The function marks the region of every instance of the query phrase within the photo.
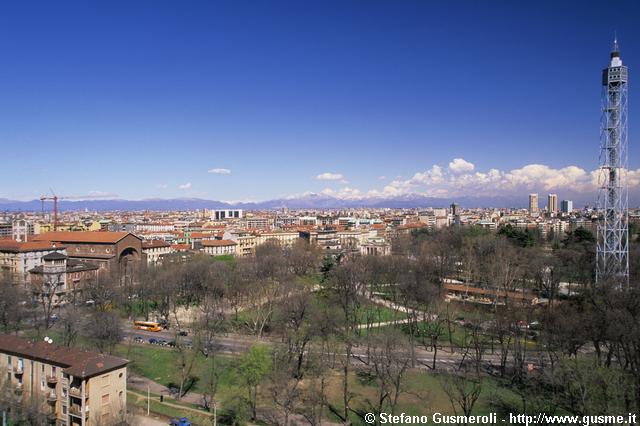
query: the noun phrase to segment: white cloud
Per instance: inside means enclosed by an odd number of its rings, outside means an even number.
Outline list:
[[[337,173],[327,172],[316,175],[316,179],[318,180],[337,181],[344,180],[344,178],[343,174]]]
[[[377,178],[380,180],[386,180],[386,176],[384,175],[380,176]]]
[[[231,170],[230,169],[222,168],[213,168],[208,170],[208,173],[214,174],[218,174],[227,175],[231,174]]]
[[[443,171],[441,167],[437,165],[433,165],[428,171],[415,173],[409,182],[413,183],[430,184],[436,184],[444,182],[444,176]]]
[[[326,188],[320,192],[321,194],[338,198],[342,199],[359,198],[363,195],[358,189],[347,187],[336,190],[330,188]]]
[[[342,198],[369,197],[387,197],[398,196],[412,193],[435,197],[484,196],[523,196],[531,192],[556,192],[568,197],[579,194],[595,194],[598,188],[599,170],[589,171],[574,165],[557,168],[542,164],[527,164],[521,167],[509,170],[493,168],[486,170],[477,170],[473,164],[457,157],[450,162],[446,168],[436,164],[425,170],[414,173],[411,178],[397,177],[380,188],[375,188],[364,192],[356,188],[346,187],[336,190],[328,188],[322,191],[321,194]],[[630,190],[640,190],[640,169],[622,172],[627,178]],[[342,180],[342,175],[335,173],[324,173],[316,177],[321,180]]]
[[[159,189],[167,189],[168,187],[168,185],[166,184],[158,184],[155,186]]]
[[[187,190],[185,189],[191,189],[192,185],[191,181],[186,183],[178,186],[179,189]]]
[[[455,158],[450,162],[448,166],[450,171],[454,173],[461,173],[470,172],[475,169],[475,165],[461,158]]]

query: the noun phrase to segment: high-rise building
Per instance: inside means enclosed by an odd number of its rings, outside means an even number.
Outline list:
[[[562,200],[561,203],[561,212],[564,213],[571,213],[573,209],[573,202],[570,200]]]
[[[450,206],[450,210],[452,215],[454,216],[458,214],[458,209],[459,207],[457,203],[452,203]]]
[[[558,195],[556,194],[548,194],[548,212],[551,213],[556,213],[558,210]]]
[[[531,193],[529,196],[529,212],[530,214],[537,213],[539,212],[538,199],[538,194],[536,193]]]
[[[609,66],[602,71],[602,113],[601,126],[599,192],[598,201],[599,220],[597,230],[596,278],[597,283],[612,279],[617,280],[619,285],[628,285],[629,273],[628,240],[628,185],[626,177],[628,166],[627,135],[628,122],[627,118],[628,68],[623,65],[618,44],[616,38],[611,52]]]

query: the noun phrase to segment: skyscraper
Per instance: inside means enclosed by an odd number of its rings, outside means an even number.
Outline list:
[[[548,209],[549,213],[556,213],[558,210],[558,195],[556,194],[548,194]]]
[[[616,38],[611,52],[609,66],[602,71],[602,113],[600,141],[600,165],[598,206],[599,218],[597,233],[596,282],[612,279],[618,280],[620,285],[628,284],[629,272],[628,243],[628,189],[626,176],[628,163],[627,150],[627,102],[628,68],[622,64],[619,47]]]
[[[573,209],[573,202],[570,200],[562,200],[561,205],[561,209],[562,213],[571,213]]]
[[[539,212],[538,199],[538,194],[536,193],[531,193],[529,196],[529,212],[530,214],[537,213]]]

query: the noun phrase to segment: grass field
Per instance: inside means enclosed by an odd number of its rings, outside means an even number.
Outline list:
[[[129,368],[134,373],[148,378],[167,387],[178,387],[180,382],[180,372],[177,366],[181,362],[177,351],[165,348],[137,345],[119,345],[115,353],[130,360]],[[219,386],[220,396],[224,397],[234,386],[233,373],[237,359],[225,356],[217,355],[215,359],[216,367],[219,372]],[[201,354],[197,353],[190,376],[194,379],[190,391],[202,393],[204,385],[201,379],[212,365],[211,358],[207,358]]]
[[[399,399],[398,412],[416,415],[430,415],[436,412],[453,414],[450,402],[442,387],[442,376],[427,370],[410,370],[405,377],[404,391]],[[129,346],[121,345],[118,349],[118,354],[131,360],[130,368],[134,372],[167,386],[175,383],[180,379],[176,367],[178,363],[178,355],[173,350],[143,346]],[[244,393],[236,384],[234,378],[234,372],[237,364],[234,358],[217,356],[221,373],[217,396],[222,411],[227,404],[238,406],[238,400]],[[496,411],[491,403],[497,400],[508,400],[516,404],[519,397],[491,377],[483,377],[482,382],[482,391],[473,413],[480,414]],[[350,404],[353,410],[363,413],[370,412],[377,397],[375,382],[357,375],[354,369],[350,376],[350,390],[354,395]],[[328,401],[339,413],[342,409],[342,376],[334,371],[328,379]],[[208,359],[203,356],[198,356],[192,374],[197,377],[203,376],[208,366]],[[181,413],[175,409],[155,403],[152,407],[152,411],[169,416],[175,416]],[[272,408],[272,404],[263,385],[259,405],[263,408]],[[365,424],[357,414],[352,413],[351,421],[356,425]],[[338,421],[338,417],[326,409],[326,414],[329,421]],[[197,392],[201,391],[201,383],[196,381],[192,391]],[[146,407],[146,401],[136,401],[134,397],[133,404]],[[193,418],[192,412],[187,416]]]

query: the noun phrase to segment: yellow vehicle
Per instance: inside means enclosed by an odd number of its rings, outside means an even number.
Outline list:
[[[135,328],[137,329],[156,332],[160,331],[164,328],[157,322],[149,321],[135,321],[134,324]]]

